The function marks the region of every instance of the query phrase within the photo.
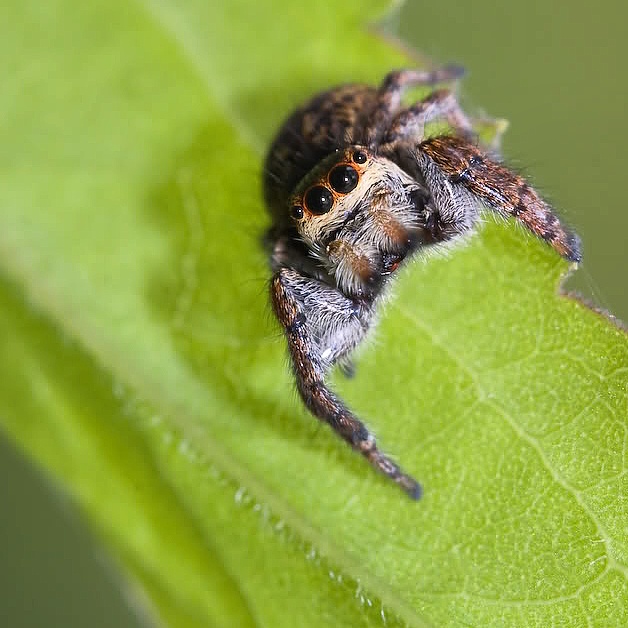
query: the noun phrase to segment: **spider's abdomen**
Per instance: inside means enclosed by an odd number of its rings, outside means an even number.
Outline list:
[[[263,182],[265,201],[276,223],[288,223],[288,199],[298,182],[323,159],[334,151],[351,145],[364,143],[363,132],[365,120],[376,105],[377,90],[370,86],[351,83],[319,94],[292,114],[284,123],[271,146],[265,162]]]

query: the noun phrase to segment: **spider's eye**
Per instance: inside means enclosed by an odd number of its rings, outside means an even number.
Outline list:
[[[342,194],[346,194],[352,191],[357,186],[359,177],[358,173],[354,167],[347,165],[338,165],[332,169],[329,175],[329,182],[333,190]]]
[[[334,202],[333,196],[329,190],[322,186],[318,185],[309,189],[305,195],[304,201],[308,210],[314,214],[320,215],[329,212],[333,206]]]
[[[298,220],[302,219],[304,215],[303,208],[299,205],[293,205],[291,209],[291,213],[292,217]]]
[[[367,156],[365,152],[360,150],[358,150],[353,153],[352,158],[355,163],[360,164],[364,164],[367,160]]]

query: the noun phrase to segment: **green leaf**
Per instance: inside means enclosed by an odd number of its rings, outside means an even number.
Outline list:
[[[37,6],[15,1],[2,5],[0,52],[7,71],[1,96],[0,291],[0,420],[5,429],[72,494],[163,620],[174,626],[408,625],[413,626],[622,626],[628,623],[627,335],[603,316],[556,292],[567,265],[545,246],[512,225],[488,223],[468,244],[443,257],[419,261],[404,271],[372,345],[363,352],[355,381],[336,380],[337,388],[375,430],[383,446],[425,484],[425,498],[414,504],[303,411],[293,391],[281,337],[266,302],[267,265],[258,243],[267,221],[259,194],[261,156],[274,130],[295,104],[318,89],[346,80],[378,81],[389,68],[413,63],[363,28],[385,11],[386,3],[335,2],[228,2],[147,0],[143,3],[53,1]]]

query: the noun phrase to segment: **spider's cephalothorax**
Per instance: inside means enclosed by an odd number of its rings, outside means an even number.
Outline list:
[[[265,238],[272,270],[271,297],[274,312],[285,330],[299,393],[313,415],[329,424],[337,433],[414,498],[420,497],[420,485],[377,448],[374,437],[324,382],[331,367],[338,362],[349,373],[351,351],[359,344],[373,324],[377,306],[392,275],[403,261],[421,248],[447,243],[468,232],[477,224],[481,207],[487,207],[502,215],[514,217],[568,260],[580,261],[579,238],[564,228],[548,204],[520,177],[489,156],[474,142],[471,124],[450,91],[440,90],[406,108],[400,101],[407,87],[454,80],[461,75],[459,68],[449,67],[431,72],[408,70],[389,73],[379,88],[361,85],[347,85],[319,94],[287,119],[270,149],[264,171],[264,193],[273,222]],[[426,124],[440,120],[449,124],[451,134],[425,137]]]

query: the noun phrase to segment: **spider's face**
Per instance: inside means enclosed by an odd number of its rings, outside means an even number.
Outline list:
[[[368,191],[368,184],[365,178],[374,157],[361,147],[351,147],[342,151],[337,151],[321,162],[300,182],[291,200],[291,215],[296,222],[299,233],[312,242],[319,240],[328,232],[337,229],[353,216],[362,204]]]
[[[300,235],[307,241],[313,244],[323,241],[351,220],[371,202],[374,194],[380,195],[393,192],[401,173],[399,168],[389,160],[372,154],[361,146],[353,146],[334,153],[320,163],[300,182],[291,200],[291,215],[295,222]]]

